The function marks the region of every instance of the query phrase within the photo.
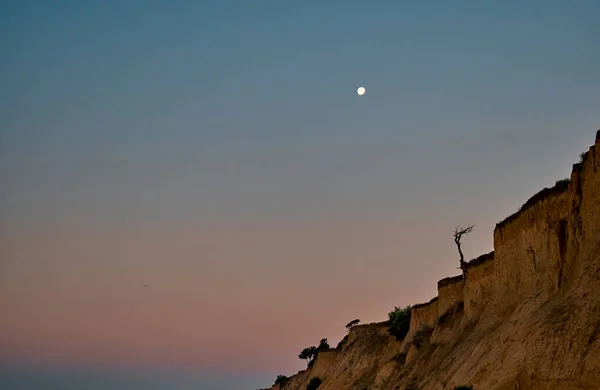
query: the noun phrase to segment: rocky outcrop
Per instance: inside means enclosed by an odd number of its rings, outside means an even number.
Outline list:
[[[599,389],[600,376],[600,130],[593,145],[573,167],[571,177],[537,193],[515,213],[496,225],[494,232],[494,251],[468,262],[463,274],[438,281],[438,296],[427,303],[412,306],[410,328],[405,340],[398,341],[388,335],[386,323],[363,325],[352,328],[347,344],[340,350],[320,355],[312,368],[297,374],[283,389],[290,390],[305,389],[308,381],[317,374],[324,382],[318,389],[354,390],[375,389],[451,389],[459,385],[471,384],[476,389],[494,390],[515,389]]]

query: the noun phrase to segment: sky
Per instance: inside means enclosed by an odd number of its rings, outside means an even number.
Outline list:
[[[466,257],[471,258],[493,250],[492,228],[540,189],[568,176],[580,153],[588,149],[600,124],[600,23],[600,3],[594,0],[568,1],[327,1],[68,1],[0,0],[0,331],[0,387],[13,390],[45,389],[174,389],[239,390],[270,386],[278,374],[290,375],[305,367],[297,353],[325,336],[333,346],[345,335],[344,324],[358,317],[363,323],[385,320],[392,307],[425,302],[436,295],[436,281],[457,274],[458,256],[451,234],[455,225],[475,224],[475,230],[462,241]],[[367,88],[364,97],[356,94],[359,85]]]

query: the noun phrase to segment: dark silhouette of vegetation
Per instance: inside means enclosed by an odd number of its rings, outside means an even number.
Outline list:
[[[411,312],[411,306],[407,306],[403,308],[399,307],[395,307],[392,311],[388,313],[389,320],[388,329],[388,333],[393,336],[395,336],[397,340],[401,340],[405,337],[408,332],[410,324]]]
[[[352,328],[357,325],[361,321],[358,319],[356,319],[350,322],[346,325],[346,330],[349,332],[351,328]]]
[[[347,343],[349,337],[349,333],[352,328],[359,324],[360,320],[356,319],[346,324],[345,328],[346,328],[348,334],[344,336],[344,338],[337,344],[336,349],[340,350],[345,343]]]
[[[319,344],[317,348],[317,354],[319,351],[331,349],[327,341],[327,338],[322,338],[324,339],[321,339]]]
[[[337,344],[336,349],[341,349],[343,345],[347,343],[348,339],[349,336],[347,334],[341,341]]]
[[[306,388],[306,390],[315,390],[321,385],[322,381],[319,377],[315,377],[311,379]]]
[[[276,385],[280,385],[280,387],[283,387],[290,379],[290,378],[284,375],[278,375],[276,379],[274,384]]]
[[[453,389],[456,390],[473,390],[473,386],[469,385],[460,385],[462,386],[457,386]]]
[[[308,367],[312,367],[320,351],[331,349],[328,343],[327,338],[322,338],[318,346],[311,346],[303,349],[298,356],[299,358],[307,361]]]
[[[461,226],[455,227],[453,235],[455,244],[457,245],[460,257],[460,266],[457,268],[463,270],[463,275],[466,268],[466,262],[464,261],[464,257],[463,253],[461,249],[461,240],[464,235],[471,233],[475,225],[472,225],[464,228]]]
[[[317,347],[313,346],[309,346],[311,347],[304,348],[298,356],[301,359],[306,360],[309,365],[315,358],[318,353]]]

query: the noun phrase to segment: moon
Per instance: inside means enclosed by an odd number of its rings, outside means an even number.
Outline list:
[[[357,89],[357,94],[361,96],[365,94],[366,93],[366,89],[362,86]]]

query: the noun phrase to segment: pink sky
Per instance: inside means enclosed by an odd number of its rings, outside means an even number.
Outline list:
[[[292,369],[303,365],[296,356],[300,349],[326,336],[333,345],[344,335],[344,324],[355,318],[370,321],[384,320],[391,307],[427,300],[436,294],[436,280],[454,273],[456,253],[447,226],[427,228],[428,221],[424,220],[407,228],[392,221],[351,221],[345,220],[263,224],[255,226],[239,224],[237,228],[193,226],[189,225],[103,230],[99,229],[51,229],[5,230],[1,236],[0,247],[4,259],[0,282],[1,304],[4,315],[0,327],[0,357],[34,362],[167,365],[240,370]],[[466,252],[474,256],[491,249],[490,220],[487,231],[477,230],[465,243]],[[447,240],[438,240],[443,232]]]
[[[344,1],[344,7],[326,1],[276,2],[240,1],[144,2],[113,1],[57,2],[41,1],[0,1],[0,348],[0,363],[31,362],[50,365],[185,367],[200,372],[253,372],[271,378],[306,367],[297,353],[325,337],[335,347],[350,320],[383,321],[394,306],[425,302],[436,295],[437,280],[458,274],[458,255],[452,239],[454,225],[476,224],[475,231],[463,241],[468,259],[491,251],[494,224],[516,211],[532,194],[571,174],[571,165],[592,142],[600,120],[599,1],[574,6],[569,2],[544,2],[544,6],[528,6],[519,1],[457,6],[453,3]],[[65,381],[56,387],[82,389],[80,382]],[[363,97],[355,93],[360,84],[368,90]]]

